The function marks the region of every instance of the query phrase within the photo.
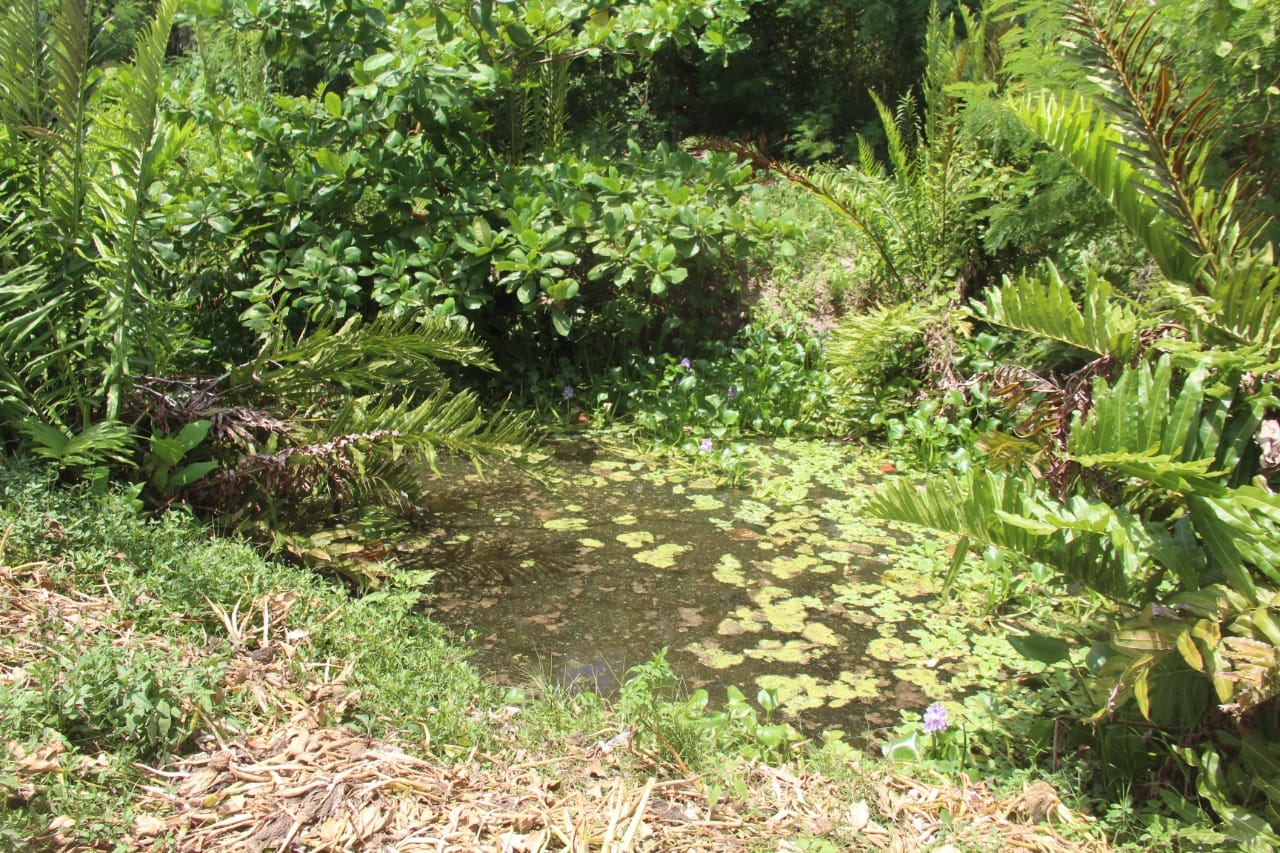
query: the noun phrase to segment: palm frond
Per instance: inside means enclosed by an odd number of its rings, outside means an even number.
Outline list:
[[[1111,466],[1175,492],[1194,491],[1212,495],[1221,494],[1246,455],[1260,421],[1256,412],[1232,410],[1234,390],[1219,381],[1207,364],[1200,364],[1183,374],[1175,370],[1172,357],[1164,355],[1152,365],[1139,365],[1125,370],[1111,383],[1095,381],[1092,409],[1072,430],[1068,449],[1077,463],[1088,466]]]
[[[1221,495],[1187,495],[1187,513],[1210,560],[1210,567],[1229,583],[1234,590],[1256,600],[1258,590],[1252,572],[1260,572],[1273,583],[1280,583],[1280,497],[1254,486],[1243,486]]]
[[[1280,357],[1280,267],[1275,256],[1275,246],[1269,245],[1255,253],[1245,254],[1224,265],[1223,274],[1214,288],[1214,310],[1209,322],[1211,330],[1220,332],[1224,343],[1257,347],[1260,359],[1273,361]]]
[[[25,212],[10,216],[17,201],[0,201],[0,215],[10,223],[0,233],[0,352],[6,354],[0,372],[0,388],[9,408],[24,416],[35,416],[58,420],[55,410],[66,404],[75,391],[73,374],[81,360],[78,339],[64,328],[63,318],[74,315],[74,291],[52,278],[44,265],[25,257],[29,244],[26,239],[31,228]]]
[[[78,433],[68,433],[59,427],[35,418],[25,418],[17,423],[19,430],[29,441],[34,453],[57,464],[59,468],[88,467],[110,462],[128,463],[135,436],[131,427],[122,423],[110,421],[96,421]]]
[[[1118,155],[1118,148],[1123,142],[1120,132],[1109,125],[1104,114],[1082,97],[1061,101],[1048,93],[1016,102],[1011,106],[1015,115],[1067,161],[1107,202],[1127,228],[1146,248],[1164,275],[1171,281],[1189,288],[1199,281],[1200,260],[1189,244],[1180,237],[1181,229],[1175,219],[1148,196],[1146,181],[1129,160]]]
[[[786,177],[815,195],[859,231],[869,241],[881,260],[887,281],[899,292],[905,290],[907,282],[899,266],[894,244],[894,232],[898,229],[892,219],[896,207],[886,199],[887,182],[870,146],[863,143],[863,169],[859,171],[820,166],[807,169],[791,168],[779,171]]]
[[[1249,216],[1249,204],[1243,200],[1239,177],[1231,179],[1221,191],[1212,189],[1207,182],[1207,166],[1221,134],[1221,106],[1211,98],[1207,88],[1197,93],[1175,74],[1166,60],[1164,42],[1152,32],[1156,9],[1135,14],[1124,2],[1112,2],[1106,15],[1098,15],[1088,2],[1072,2],[1065,13],[1067,26],[1078,38],[1077,49],[1102,92],[1101,104],[1121,134],[1115,146],[1121,157],[1140,174],[1139,190],[1162,210],[1174,225],[1174,233],[1190,253],[1206,262],[1209,283],[1218,277],[1220,261],[1250,247],[1261,233],[1264,219]]]
[[[1213,460],[1212,447],[1207,459],[1200,455],[1193,426],[1202,417],[1208,373],[1203,369],[1194,371],[1175,389],[1172,360],[1165,355],[1151,368],[1141,365],[1123,371],[1115,381],[1109,384],[1100,379],[1095,382],[1092,410],[1072,430],[1069,446],[1072,456],[1084,464],[1094,464],[1091,460],[1114,454],[1135,454],[1139,456],[1165,459],[1172,469],[1174,462],[1208,466]]]
[[[1079,307],[1057,268],[1049,263],[1045,272],[1037,277],[1024,277],[987,291],[985,304],[975,304],[975,313],[989,322],[1065,343],[1098,356],[1110,356],[1125,362],[1136,353],[1140,345],[1139,330],[1156,322],[1153,318],[1142,316],[1133,304],[1123,304],[1114,298],[1109,284],[1090,270],[1087,274]]]
[[[102,75],[94,68],[91,44],[95,3],[90,0],[63,0],[59,14],[53,19],[52,32],[54,49],[50,52],[49,61],[56,132],[52,133],[53,154],[48,163],[51,191],[49,204],[56,223],[67,243],[69,256],[82,240],[81,227],[90,186],[90,154],[89,150],[90,104]]]
[[[442,361],[489,370],[495,369],[492,358],[467,330],[436,317],[394,319],[384,315],[367,324],[356,317],[335,330],[317,330],[296,343],[279,343],[263,351],[258,357],[232,371],[229,384],[235,389],[264,391],[278,399],[307,407],[336,394],[361,395],[376,391],[385,393],[394,390],[431,393],[447,384],[438,362]]]
[[[108,146],[114,178],[95,183],[102,222],[93,236],[101,262],[100,295],[101,323],[99,329],[106,346],[103,381],[106,392],[106,416],[112,420],[118,415],[123,395],[127,391],[138,348],[156,350],[164,348],[165,328],[152,317],[155,303],[151,281],[155,259],[151,257],[143,233],[156,157],[161,81],[165,52],[178,0],[159,0],[152,22],[140,32],[135,47],[133,65],[121,74],[118,92],[118,138]],[[105,235],[115,238],[109,245]]]
[[[47,17],[42,10],[40,0],[15,0],[0,9],[0,120],[5,124],[12,160],[21,163],[24,150],[31,151],[32,140],[37,140],[34,151],[43,152],[44,146],[39,141],[46,125],[46,102]]]
[[[975,471],[962,478],[949,475],[933,477],[922,488],[904,480],[893,480],[881,486],[867,508],[878,517],[923,526],[937,531],[951,533],[975,543],[997,547],[1047,565],[1102,594],[1125,602],[1138,581],[1157,569],[1144,559],[1145,550],[1135,547],[1137,539],[1161,536],[1158,528],[1149,529],[1133,516],[1100,502],[1075,497],[1067,504],[1044,504],[1036,482],[995,472]]]
[[[532,428],[527,418],[513,413],[488,414],[483,411],[476,396],[470,392],[455,393],[441,392],[415,404],[394,402],[383,396],[354,398],[325,426],[325,433],[334,436],[350,433],[387,432],[396,453],[407,450],[433,467],[439,451],[474,457],[484,456],[513,462],[524,456],[531,442]]]

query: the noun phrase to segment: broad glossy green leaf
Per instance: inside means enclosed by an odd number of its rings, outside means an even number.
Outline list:
[[[1015,650],[1026,658],[1043,663],[1047,665],[1052,665],[1069,658],[1071,646],[1060,638],[1038,635],[1009,635],[1005,638]]]

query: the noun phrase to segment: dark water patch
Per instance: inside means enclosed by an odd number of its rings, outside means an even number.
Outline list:
[[[897,722],[898,709],[920,707],[950,691],[958,669],[946,652],[956,652],[964,637],[946,634],[935,649],[938,628],[921,629],[920,614],[928,615],[934,581],[915,575],[900,546],[902,534],[861,517],[869,476],[850,447],[797,443],[746,449],[763,477],[749,488],[723,489],[696,470],[674,474],[582,444],[560,445],[551,463],[550,488],[517,477],[479,477],[468,466],[446,466],[433,484],[434,499],[427,507],[431,530],[406,555],[438,572],[426,612],[471,639],[476,663],[513,684],[539,674],[575,688],[613,690],[629,668],[667,647],[667,660],[691,688],[738,685],[751,696],[759,688],[776,689],[784,711],[808,731],[837,727],[852,734]]]

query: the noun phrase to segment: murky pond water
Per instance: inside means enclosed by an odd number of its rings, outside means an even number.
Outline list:
[[[738,685],[752,697],[759,686],[777,689],[785,712],[809,732],[832,726],[851,734],[898,721],[898,708],[915,708],[948,694],[960,657],[930,641],[937,629],[920,629],[912,614],[928,611],[935,581],[916,574],[895,533],[867,520],[858,509],[868,492],[868,468],[848,446],[795,442],[741,449],[761,476],[753,486],[727,490],[694,470],[678,476],[576,442],[558,445],[551,466],[551,488],[514,476],[477,477],[469,467],[446,468],[432,484],[432,536],[414,557],[439,571],[427,607],[432,618],[470,636],[477,664],[516,684],[538,673],[564,683],[610,691],[633,665],[665,647],[672,667],[690,687],[708,686],[714,699],[725,685]]]

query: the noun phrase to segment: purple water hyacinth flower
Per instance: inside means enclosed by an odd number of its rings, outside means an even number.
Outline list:
[[[732,385],[728,387],[726,394],[727,399],[730,403],[734,401],[738,395],[738,389]]]
[[[941,703],[935,702],[926,708],[923,719],[923,732],[930,734],[945,732],[948,728],[947,711]]]
[[[713,441],[709,438],[703,438],[700,443],[700,453],[710,453],[713,449]]]
[[[686,370],[691,369],[691,360],[687,357],[685,357],[680,360],[679,367],[686,369]]]
[[[563,396],[565,400],[571,400],[575,395],[575,388],[571,385],[566,385],[563,390]]]

